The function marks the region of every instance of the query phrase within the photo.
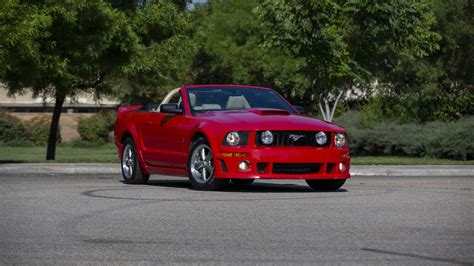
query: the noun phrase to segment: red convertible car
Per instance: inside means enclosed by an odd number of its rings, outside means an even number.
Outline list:
[[[199,85],[181,87],[170,92],[160,104],[120,107],[115,127],[115,141],[121,160],[121,165],[124,182],[135,184],[146,183],[152,174],[188,176],[193,188],[203,190],[213,190],[221,188],[230,181],[235,184],[250,184],[256,179],[304,179],[311,188],[318,190],[337,190],[349,177],[350,159],[346,133],[341,127],[320,120],[302,116],[298,110],[272,89],[258,87],[234,85]]]

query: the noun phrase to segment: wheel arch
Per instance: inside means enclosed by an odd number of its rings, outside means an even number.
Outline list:
[[[124,146],[123,148],[123,143],[124,143],[126,139],[130,138],[134,144],[135,148],[136,156],[137,156],[140,163],[139,166],[140,164],[141,171],[145,174],[150,174],[150,173],[147,168],[147,165],[142,153],[141,145],[139,142],[138,136],[135,130],[133,129],[131,130],[125,130],[122,134],[120,142],[122,144],[121,146],[120,155],[119,155],[121,160]]]
[[[195,141],[200,138],[204,138],[209,144],[213,152],[218,152],[217,151],[219,144],[217,141],[216,136],[217,134],[213,130],[212,126],[208,123],[200,123],[193,129],[191,134],[189,135],[192,136],[188,139],[189,143],[189,149],[190,149]]]
[[[125,130],[122,134],[120,138],[120,143],[119,150],[120,148],[119,155],[121,159],[122,157],[122,156],[124,145],[123,145],[126,139],[130,138],[136,146],[136,141],[133,135],[129,130]]]
[[[123,132],[120,142],[122,144],[124,143],[127,138],[131,138],[133,141],[133,137],[132,134],[128,131],[124,131],[126,132]]]
[[[192,136],[191,141],[190,140],[191,145],[197,140],[200,138],[203,138],[207,140],[208,141],[209,141],[207,136],[201,131],[199,131],[195,132]]]

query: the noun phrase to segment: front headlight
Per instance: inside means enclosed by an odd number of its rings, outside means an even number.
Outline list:
[[[261,139],[262,143],[266,145],[270,145],[273,141],[273,136],[272,132],[267,130],[267,131],[262,132]]]
[[[229,145],[233,146],[237,146],[239,144],[240,140],[240,136],[238,132],[232,131],[233,132],[229,132],[226,137],[226,143]]]
[[[335,144],[337,148],[341,148],[346,146],[347,142],[347,140],[345,134],[341,133],[336,133],[335,136]]]
[[[228,133],[227,133],[222,141],[222,145],[227,146],[240,146],[247,145],[249,136],[249,131],[232,131]]]
[[[323,145],[327,143],[327,137],[325,133],[323,132],[318,132],[315,136],[316,143],[319,145]]]

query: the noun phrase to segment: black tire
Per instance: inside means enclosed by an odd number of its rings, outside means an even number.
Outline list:
[[[219,190],[225,187],[228,183],[229,179],[214,178],[214,161],[211,149],[208,142],[203,138],[198,138],[191,146],[190,151],[188,157],[188,162],[187,164],[189,180],[193,188],[197,190]],[[204,150],[204,158],[201,157],[202,150]]]
[[[255,180],[256,179],[231,179],[231,182],[236,185],[248,185],[252,184]]]
[[[145,184],[148,182],[150,175],[143,173],[138,159],[136,154],[136,150],[134,142],[131,138],[126,138],[123,144],[123,149],[121,162],[122,176],[125,184]]]
[[[339,189],[345,183],[346,179],[334,179],[330,180],[306,180],[307,184],[313,189],[315,190],[326,191],[333,191]]]

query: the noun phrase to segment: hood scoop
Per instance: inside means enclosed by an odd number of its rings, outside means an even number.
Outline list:
[[[252,109],[247,109],[247,111],[260,115],[290,115],[290,114],[287,110],[277,109],[268,109],[254,108],[250,108]]]

